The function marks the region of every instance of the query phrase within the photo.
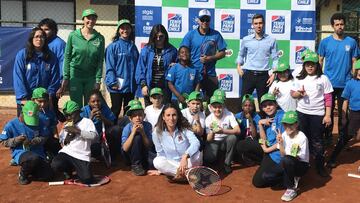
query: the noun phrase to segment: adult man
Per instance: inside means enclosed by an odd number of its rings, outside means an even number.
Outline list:
[[[237,70],[239,74],[242,79],[242,88],[241,95],[250,94],[256,89],[259,100],[263,94],[268,93],[268,89],[275,77],[269,65],[270,57],[273,61],[273,67],[275,67],[277,63],[278,59],[277,48],[276,40],[268,35],[264,33],[264,28],[265,24],[263,15],[259,14],[255,14],[252,19],[252,25],[255,33],[244,37],[242,41],[239,54],[237,60]]]
[[[353,64],[359,54],[358,47],[356,41],[352,38],[344,35],[345,20],[345,16],[340,13],[335,13],[330,20],[332,26],[335,32],[321,41],[319,47],[319,63],[323,66],[325,58],[324,74],[329,78],[334,90],[332,94],[332,101],[333,99],[331,115],[333,124],[334,119],[334,115],[335,99],[337,99],[337,109],[341,111],[343,100],[341,96],[346,83],[351,77],[351,72]],[[333,125],[332,125],[326,129],[325,136],[326,138],[331,139],[332,137],[332,131]],[[341,129],[342,117],[340,112],[338,115],[339,116],[338,127],[340,134],[342,134]]]
[[[60,82],[62,81],[63,71],[63,67],[64,53],[66,45],[66,43],[61,38],[57,36],[58,29],[57,24],[54,20],[47,18],[45,18],[40,21],[38,25],[41,29],[45,31],[48,42],[48,46],[50,50],[54,53],[57,59],[59,64]],[[52,99],[52,104],[54,108],[58,121],[59,119],[62,123],[66,120],[65,118],[59,110],[58,107],[58,102],[59,98],[54,95]]]
[[[212,96],[213,92],[218,88],[218,81],[216,76],[215,65],[217,61],[225,57],[225,52],[227,45],[222,36],[219,32],[211,28],[210,27],[211,15],[210,11],[206,9],[199,10],[198,21],[199,26],[198,28],[188,32],[185,36],[180,46],[185,46],[189,48],[191,53],[191,61],[193,65],[202,75],[201,80],[201,87],[205,92],[207,100]],[[205,43],[214,44],[210,46],[215,46],[217,51],[214,55],[207,54],[202,52],[207,51],[200,47]]]

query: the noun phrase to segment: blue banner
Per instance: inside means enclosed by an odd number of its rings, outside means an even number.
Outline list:
[[[30,31],[31,33],[31,28],[15,27],[0,27],[0,91],[13,91],[13,66],[16,55],[19,50],[25,47]]]

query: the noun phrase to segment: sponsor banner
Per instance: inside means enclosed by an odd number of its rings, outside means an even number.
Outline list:
[[[236,68],[236,60],[238,53],[239,49],[239,40],[235,40],[227,39],[226,42],[228,46],[227,47],[226,54],[224,58],[220,60],[217,61],[216,67],[220,67],[228,69],[231,69]]]
[[[294,67],[291,67],[291,69],[295,69],[300,68],[301,70],[302,64],[301,57],[301,53],[307,48],[312,49],[310,50],[315,50],[315,42],[311,40],[291,40],[290,43],[290,64]]]
[[[185,36],[189,29],[188,26],[188,17],[189,13],[187,8],[162,7],[162,23],[167,30],[170,38],[174,37],[181,38]]]
[[[136,26],[135,33],[136,36],[144,37],[148,37],[150,33],[153,26],[154,25],[163,23],[161,21],[161,7],[140,6],[136,6],[135,9]]]
[[[218,9],[240,9],[240,0],[220,0],[215,1],[215,8]]]
[[[136,45],[139,52],[140,52],[143,47],[148,43],[149,38],[147,37],[136,37],[135,40],[135,45]]]
[[[291,40],[314,40],[315,38],[315,32],[316,28],[315,23],[316,25],[316,20],[315,15],[316,17],[315,11],[292,11],[291,14]]]
[[[280,60],[285,60],[283,61],[289,62],[289,50],[290,44],[289,40],[277,40],[278,50],[278,57],[280,57]],[[270,66],[272,67],[275,65],[275,66],[278,64],[273,64],[273,65]],[[272,64],[272,61],[270,60],[271,61],[270,64]],[[290,65],[291,67],[291,64]]]
[[[234,9],[216,9],[215,12],[215,29],[220,32],[225,39],[239,39],[240,33],[240,10]]]
[[[291,12],[289,11],[268,10],[267,12],[266,10],[266,33],[272,36],[278,40],[288,40],[290,39],[290,35],[291,27],[290,28],[291,16],[290,18]]]
[[[189,31],[198,28],[198,15],[200,10],[205,9],[203,8],[189,8],[189,20],[188,18]],[[215,14],[214,9],[209,8],[205,8],[208,9],[210,11],[211,15],[210,27],[213,28],[214,28],[214,18]]]
[[[150,0],[152,1],[146,0],[135,0],[135,6],[156,6],[161,7],[162,5],[162,0]],[[163,0],[165,1],[167,0]]]
[[[188,7],[188,0],[177,0],[173,1],[169,0],[162,0],[162,6],[165,7]],[[147,0],[147,1],[152,2],[152,1]]]
[[[315,11],[316,6],[316,2],[315,1],[317,0],[292,0],[291,2],[291,6],[292,10],[296,10],[309,11]]]
[[[219,82],[219,88],[223,89],[226,93],[226,97],[231,98],[238,98],[240,94],[240,93],[239,76],[236,70],[237,69],[216,69]]]
[[[255,10],[253,9],[265,10],[266,8],[266,0],[241,0],[240,2],[241,9],[246,9]]]
[[[297,1],[295,0],[266,0],[266,9],[269,10],[291,10],[291,1]]]
[[[189,9],[190,8],[215,8],[215,0],[188,0]],[[176,1],[180,1],[182,0],[178,0]]]
[[[252,34],[254,34],[254,31],[252,27],[252,17],[256,14],[262,14],[265,18],[266,20],[266,14],[265,10],[241,10],[240,15],[241,13],[240,22],[241,27],[240,32],[240,37],[241,39],[246,36]],[[265,27],[265,33],[267,33],[266,26]]]

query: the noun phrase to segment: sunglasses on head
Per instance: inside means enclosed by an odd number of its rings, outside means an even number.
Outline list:
[[[206,16],[202,17],[200,19],[201,22],[210,22],[210,17]]]

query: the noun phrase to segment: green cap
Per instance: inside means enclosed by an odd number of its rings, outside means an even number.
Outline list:
[[[25,124],[31,126],[38,126],[39,124],[39,114],[38,116],[39,110],[39,106],[33,101],[27,101],[23,107],[22,106],[22,111]]]
[[[265,101],[276,101],[276,99],[274,95],[269,93],[264,94],[261,98],[261,102],[259,103],[263,103]]]
[[[304,63],[306,62],[310,62],[308,61],[316,63],[320,60],[319,59],[317,53],[313,52],[314,51],[310,51],[304,55],[303,63],[304,61]]]
[[[198,91],[195,91],[191,92],[187,99],[187,102],[189,102],[193,100],[198,100],[202,101],[203,98],[202,97],[201,93]]]
[[[141,104],[142,103],[133,103],[135,104],[129,106],[131,107],[127,110],[126,115],[129,116],[130,116],[132,111],[139,110],[143,110],[143,108]]]
[[[280,62],[276,68],[274,72],[282,72],[288,70],[290,68],[289,63],[285,62]]]
[[[242,99],[242,103],[243,103],[247,100],[250,100],[250,102],[254,103],[254,97],[250,94],[245,94]]]
[[[213,94],[213,96],[217,95],[215,96],[220,96],[224,98],[225,99],[226,98],[226,94],[224,90],[220,89],[216,89]]]
[[[71,100],[70,100],[66,102],[65,103],[63,107],[63,113],[68,115],[73,113],[74,112],[78,110],[80,110],[80,109],[79,105],[75,102]]]
[[[305,49],[301,54],[301,59],[303,60],[306,54],[313,52],[309,49]]]
[[[285,113],[281,120],[282,123],[293,124],[297,122],[298,121],[298,117],[296,112],[294,111],[289,111]]]
[[[32,99],[47,98],[48,98],[48,94],[46,89],[42,87],[40,87],[35,89],[34,88],[32,95]]]
[[[94,10],[92,9],[85,9],[82,13],[82,19],[85,17],[92,15],[95,15],[97,18],[98,16]]]
[[[122,19],[118,22],[117,27],[118,29],[121,25],[125,24],[129,24],[131,27],[131,24],[129,20],[127,19]]]
[[[224,104],[224,97],[217,95],[213,95],[210,99],[210,104],[217,103]]]
[[[127,106],[128,107],[132,106],[133,105],[141,105],[141,102],[139,100],[135,99],[130,101],[129,102]]]
[[[360,70],[360,59],[356,60],[356,61],[354,65],[354,69],[358,70],[359,68]]]
[[[155,94],[163,95],[163,92],[161,88],[153,88],[152,90],[151,88],[150,95],[151,96]]]

